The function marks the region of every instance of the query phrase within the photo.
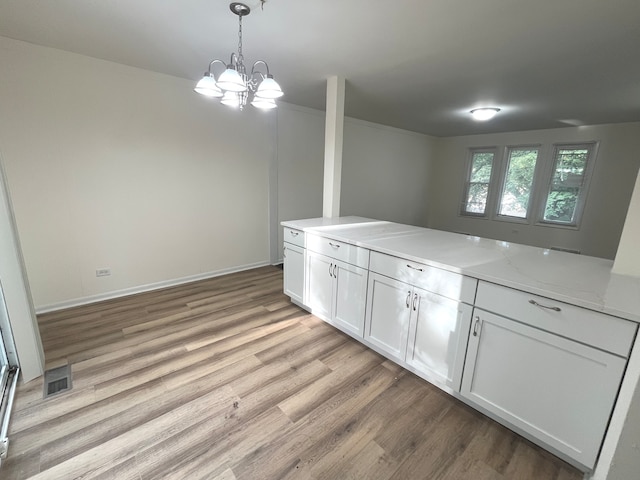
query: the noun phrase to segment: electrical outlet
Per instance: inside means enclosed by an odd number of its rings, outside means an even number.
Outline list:
[[[109,268],[104,268],[100,269],[97,269],[96,272],[96,277],[110,276],[111,274],[111,269]]]

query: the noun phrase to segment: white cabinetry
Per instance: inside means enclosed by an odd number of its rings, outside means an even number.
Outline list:
[[[333,294],[335,285],[334,272],[334,260],[329,257],[311,251],[307,252],[306,265],[307,275],[306,284],[307,296],[307,305],[311,310],[313,314],[326,320],[330,320],[333,307]]]
[[[305,303],[304,294],[305,279],[304,266],[304,259],[305,255],[304,244],[304,233],[300,231],[285,227],[284,230],[283,266],[284,286],[284,293],[289,296],[292,300],[302,305]]]
[[[368,273],[368,250],[310,234],[307,239],[306,268],[306,304],[314,314],[353,336],[361,338],[363,334],[365,305]]]
[[[414,368],[419,375],[433,382],[446,385],[458,392],[460,388],[472,311],[472,306],[424,290],[414,289],[414,299],[412,305],[412,314],[408,342],[406,363]]]
[[[593,468],[606,430],[626,364],[626,357],[635,335],[636,325],[630,322],[480,281],[477,303],[495,311],[512,313],[514,320],[475,308],[468,349],[461,394],[497,418],[518,429],[535,441],[541,442],[562,456],[588,468]],[[568,338],[580,338],[581,343]],[[593,322],[595,314],[599,322]]]
[[[378,253],[372,251],[371,256],[364,339],[395,360],[409,367],[419,375],[438,385],[459,391],[471,318],[471,307],[462,302],[472,302],[475,295],[476,280],[429,266]]]
[[[594,468],[615,403],[638,327],[638,323],[455,273],[454,267],[441,263],[454,258],[454,250],[443,249],[443,234],[426,230],[424,234],[362,241],[364,248],[325,237],[351,238],[342,226],[326,225],[321,233],[285,228],[284,290],[292,299],[323,319],[391,359],[585,471]],[[537,249],[529,252],[524,246],[517,262],[500,250],[494,276],[492,263],[487,270],[483,264],[485,247],[495,253],[491,243],[481,243],[466,237],[462,246],[460,237],[446,237],[457,246],[461,258],[456,272],[471,271],[478,260],[484,276],[506,285],[520,285],[523,290],[547,291],[547,287],[561,284],[538,267]],[[583,294],[560,297],[579,304]],[[440,260],[421,257],[432,251],[440,252]],[[531,270],[531,283],[520,283]],[[570,277],[563,277],[578,292]],[[631,311],[626,307],[607,311]],[[360,226],[353,227],[364,238]],[[568,265],[574,265],[574,255]]]
[[[411,311],[410,308],[413,289],[410,285],[374,272],[369,272],[368,301],[366,317],[366,325],[364,336],[366,340],[385,352],[397,361],[404,362],[405,358]]]

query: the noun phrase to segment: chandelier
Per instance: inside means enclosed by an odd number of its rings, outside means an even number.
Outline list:
[[[251,96],[251,105],[263,109],[271,109],[277,107],[275,100],[283,95],[281,88],[270,73],[267,63],[261,60],[256,61],[248,74],[244,62],[242,47],[242,18],[250,13],[250,8],[242,3],[234,2],[229,5],[231,11],[239,18],[239,35],[238,52],[231,54],[230,62],[226,64],[220,60],[215,59],[211,61],[202,79],[198,81],[194,91],[205,96],[220,98],[222,104],[242,110]],[[213,66],[218,63],[223,65],[224,69],[216,79],[212,70]],[[257,68],[263,68],[267,73],[262,72]]]

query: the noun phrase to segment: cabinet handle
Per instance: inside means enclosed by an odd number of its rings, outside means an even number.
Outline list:
[[[329,273],[330,277],[332,276],[332,272],[333,264],[332,262],[329,267]]]
[[[295,232],[291,230],[290,233],[293,237],[297,237],[299,234],[299,232]]]
[[[407,264],[407,267],[421,272],[424,270],[421,268],[415,267],[409,264]]]
[[[411,295],[411,291],[409,291],[406,299],[406,307],[409,308],[410,308],[410,301]]]
[[[340,245],[339,244],[335,244],[331,242],[329,242],[329,245],[334,248],[340,248]]]
[[[413,307],[413,311],[416,311],[416,303],[418,299],[418,295],[417,292],[414,296],[412,307]]]
[[[473,330],[473,336],[478,336],[479,332],[480,323],[480,319],[479,316],[476,316]]]
[[[333,268],[333,277],[336,278],[337,278],[337,264],[335,264]]]
[[[547,306],[539,303],[532,299],[530,299],[529,302],[531,304],[538,307],[552,310],[557,312],[561,312],[561,308],[556,306]]]
[[[283,247],[283,257],[286,258],[286,247],[287,246]]]

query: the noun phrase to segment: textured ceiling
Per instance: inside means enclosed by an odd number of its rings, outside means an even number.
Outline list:
[[[257,0],[249,0],[253,12],[243,20],[245,61],[266,60],[285,93],[282,101],[324,110],[325,79],[333,74],[345,77],[347,84],[345,112],[348,116],[438,136],[446,136],[620,122],[640,121],[640,0],[315,0],[268,0],[262,10]],[[0,0],[0,35],[198,81],[212,58],[226,59],[237,47],[237,20],[225,0]],[[493,121],[481,123],[470,120],[469,109],[481,106],[498,106],[503,110]]]

